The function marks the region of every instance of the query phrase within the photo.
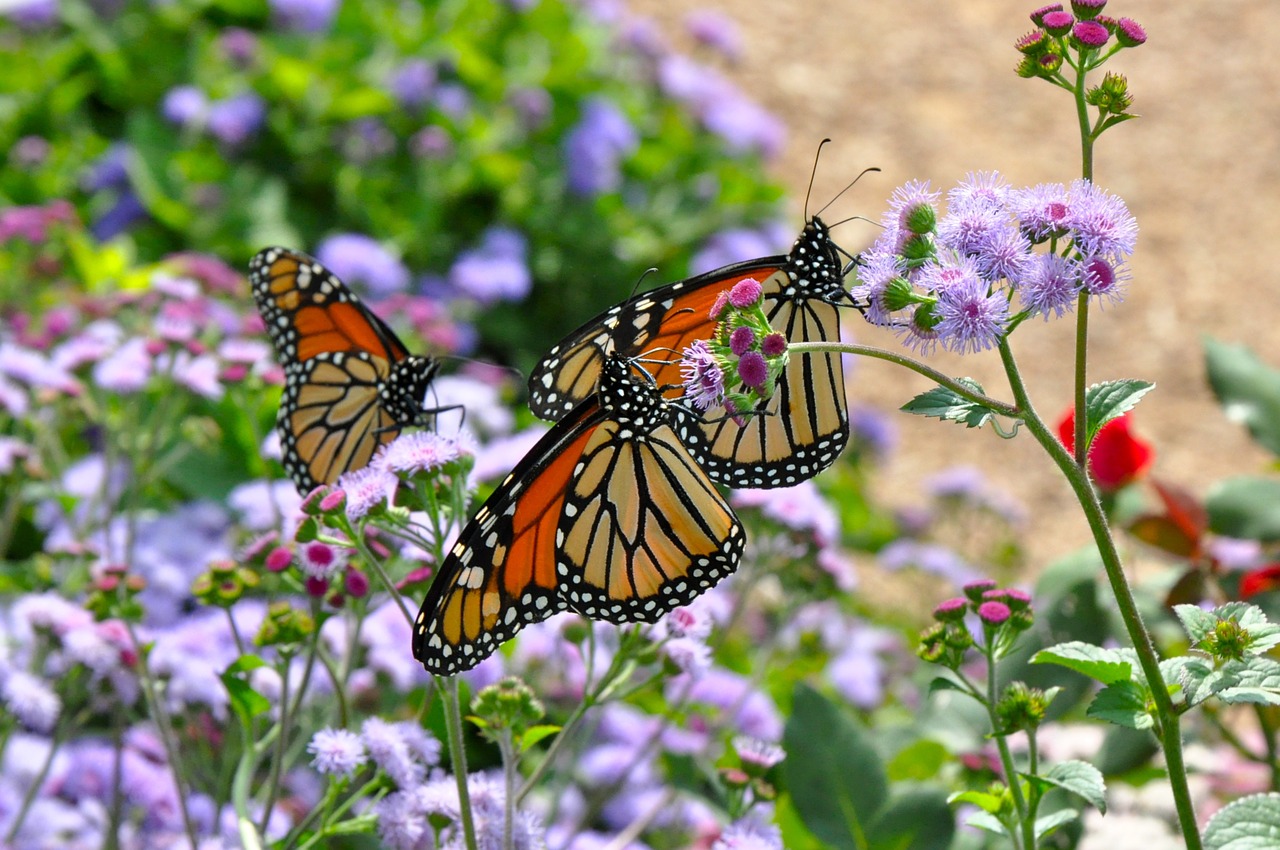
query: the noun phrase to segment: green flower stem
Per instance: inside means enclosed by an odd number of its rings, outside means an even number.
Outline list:
[[[1006,338],[998,348],[1025,426],[1066,477],[1081,505],[1097,546],[1113,595],[1149,687],[1181,828],[1188,850],[1202,849],[1186,775],[1178,717],[1159,668],[1159,660],[1124,573],[1123,566],[1098,495],[1087,475],[1035,412]]]
[[[1000,415],[1012,418],[1021,418],[1021,413],[1017,407],[975,392],[970,388],[950,377],[910,357],[888,350],[851,343],[812,342],[788,343],[788,352],[794,354],[831,353],[849,353],[887,361],[904,367],[916,372],[946,388],[965,399],[988,408]]]
[[[238,833],[244,850],[261,850],[262,846],[261,836],[249,814],[249,804],[253,780],[260,757],[269,750],[276,736],[281,734],[281,728],[277,726],[268,731],[257,744],[252,743],[252,730],[246,718],[242,718],[241,725],[246,744],[242,752],[232,781],[231,796],[233,807],[236,813]]]
[[[1074,462],[1081,471],[1087,469],[1087,419],[1086,404],[1088,317],[1088,293],[1083,291],[1078,295],[1075,352],[1074,393],[1073,406],[1074,410],[1073,431]]]
[[[87,721],[89,714],[87,710],[77,715],[73,721],[64,715],[57,722],[50,739],[48,753],[40,768],[26,792],[17,811],[13,817],[11,826],[4,838],[4,847],[12,846],[30,808],[33,804],[51,768],[54,758],[59,750],[70,728],[82,728]],[[117,757],[117,763],[122,760]]]
[[[1278,730],[1274,718],[1274,708],[1261,705],[1255,705],[1254,709],[1258,719],[1267,753],[1267,761],[1270,765],[1271,775],[1271,786],[1270,790],[1280,792],[1280,750],[1278,750],[1277,737]]]
[[[456,677],[445,677],[435,676],[436,687],[444,696],[443,704],[449,750],[459,796],[460,819],[462,824],[466,850],[477,850],[477,843],[467,784],[468,775],[462,730],[462,722]]]
[[[1021,844],[1027,850],[1035,850],[1034,824],[1029,815],[1029,808],[1023,795],[1019,776],[1008,745],[1007,736],[1000,732],[999,720],[996,713],[997,696],[996,689],[996,667],[995,650],[990,629],[984,629],[986,636],[982,650],[986,661],[986,689],[985,698],[981,700],[987,713],[1004,772],[1007,786],[1012,797],[1022,831]],[[1019,844],[1015,836],[1015,845]]]

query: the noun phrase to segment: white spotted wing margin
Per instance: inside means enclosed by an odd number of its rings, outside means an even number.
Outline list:
[[[612,623],[650,622],[698,596],[736,568],[746,542],[743,528],[727,502],[681,444],[669,419],[669,408],[650,385],[626,375],[627,366],[610,357],[601,376],[601,390],[554,426],[518,465],[471,520],[442,565],[414,624],[413,653],[429,672],[448,676],[475,666],[523,627],[565,609]]]

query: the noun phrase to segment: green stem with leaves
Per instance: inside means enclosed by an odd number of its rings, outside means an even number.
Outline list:
[[[444,716],[451,759],[459,796],[460,821],[463,828],[464,839],[467,850],[477,850],[477,843],[467,784],[468,774],[462,730],[462,721],[456,677],[442,677],[436,676],[435,680],[438,691],[443,695]]]

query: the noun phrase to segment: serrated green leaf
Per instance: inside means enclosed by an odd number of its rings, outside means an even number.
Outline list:
[[[1204,638],[1213,633],[1219,618],[1209,611],[1205,611],[1197,606],[1188,604],[1174,605],[1174,611],[1186,630],[1193,644],[1199,644]]]
[[[1070,641],[1053,646],[1039,652],[1031,659],[1031,663],[1038,664],[1051,663],[1066,667],[1108,685],[1114,682],[1128,681],[1132,675],[1132,665],[1115,651],[1080,641]]]
[[[1245,797],[1234,801],[1215,814],[1205,827],[1203,839],[1206,850],[1274,850],[1280,840],[1280,794],[1268,793]]]
[[[1147,689],[1141,684],[1131,681],[1110,683],[1099,692],[1087,710],[1087,715],[1115,724],[1136,729],[1148,729],[1153,727],[1153,719],[1147,709]]]
[[[1222,702],[1230,704],[1239,704],[1280,705],[1280,691],[1253,687],[1234,687],[1225,689],[1215,694]]]
[[[1152,383],[1134,379],[1128,379],[1098,383],[1087,388],[1085,398],[1087,431],[1086,436],[1086,445],[1090,445],[1099,430],[1106,424],[1132,409],[1140,399],[1154,387]]]
[[[1228,345],[1206,337],[1204,344],[1206,368],[1210,385],[1229,420],[1246,426],[1254,440],[1275,454],[1280,456],[1280,373],[1259,360],[1253,352],[1243,345]]]
[[[530,727],[523,735],[520,743],[521,749],[526,751],[535,746],[540,742],[550,736],[560,731],[561,727],[554,725],[547,724]]]
[[[1218,674],[1208,660],[1192,657],[1185,657],[1176,670],[1177,679],[1182,688],[1185,702],[1189,706],[1197,705],[1213,693],[1214,684],[1218,679]]]
[[[978,404],[960,396],[949,389],[939,386],[915,397],[900,409],[907,413],[957,422],[972,428],[982,427],[995,415],[994,411],[984,405]],[[958,382],[978,393],[984,392],[981,385],[971,379],[965,378],[956,378]]]
[[[1237,476],[1216,483],[1210,490],[1205,501],[1210,530],[1221,535],[1267,543],[1280,541],[1280,480],[1250,476]]]
[[[1075,820],[1079,817],[1079,813],[1072,809],[1062,809],[1052,813],[1036,819],[1034,827],[1034,832],[1037,839],[1047,836],[1062,826]]]
[[[1080,797],[1104,815],[1106,812],[1106,791],[1104,777],[1100,770],[1092,764],[1077,760],[1070,760],[1055,764],[1049,771],[1042,775],[1043,779]]]
[[[856,848],[888,796],[888,785],[883,765],[866,731],[836,705],[807,685],[799,684],[795,690],[792,713],[784,729],[783,745],[787,756],[783,763],[786,784],[797,811],[810,831],[827,845],[838,848]],[[814,730],[822,730],[822,735],[813,734]]]
[[[1221,678],[1214,689],[1214,695],[1228,703],[1280,704],[1280,663],[1270,658],[1252,656],[1240,661],[1233,661],[1223,665]]]

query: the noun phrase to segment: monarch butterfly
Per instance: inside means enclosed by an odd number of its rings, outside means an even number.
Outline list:
[[[404,426],[430,426],[438,409],[424,409],[425,391],[439,368],[436,359],[410,355],[391,329],[364,305],[347,286],[315,259],[299,252],[273,246],[260,251],[250,262],[250,278],[254,298],[287,379],[277,419],[285,468],[303,495],[321,484],[331,484],[341,473],[366,466],[379,447],[393,440]]]
[[[755,278],[763,284],[765,313],[790,342],[839,340],[839,304],[855,305],[843,284],[845,266],[825,224],[816,216],[809,219],[789,254],[745,261],[660,287],[612,307],[584,324],[548,353],[529,377],[530,409],[544,419],[557,419],[582,400],[594,385],[604,358],[615,352],[629,358],[657,350],[680,351],[695,340],[711,338],[716,324],[709,311],[719,294],[744,278]],[[680,436],[711,478],[733,487],[782,488],[812,477],[830,465],[846,446],[849,434],[842,362],[839,354],[792,356],[770,401],[742,427],[722,416],[689,423]],[[659,365],[653,377],[668,399],[680,394],[681,376],[678,360]]]
[[[597,392],[557,423],[532,449],[476,513],[441,566],[415,621],[412,653],[433,674],[450,675],[475,666],[525,625],[565,610],[613,623],[653,620],[686,603],[735,570],[745,543],[744,531],[732,509],[682,445],[674,424],[682,409],[664,400],[651,384],[633,375],[627,360],[612,354],[601,363]]]

